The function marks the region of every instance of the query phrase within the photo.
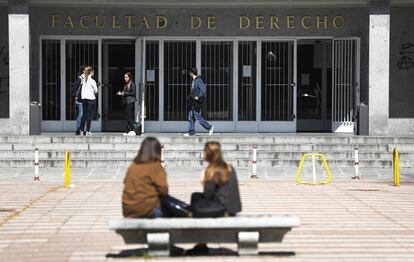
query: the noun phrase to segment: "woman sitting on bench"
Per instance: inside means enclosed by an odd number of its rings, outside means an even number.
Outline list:
[[[237,177],[235,170],[232,166],[225,162],[223,158],[220,144],[217,142],[206,142],[204,149],[204,158],[209,164],[208,166],[202,175],[201,181],[203,186],[203,193],[193,193],[191,197],[191,209],[193,217],[219,217],[227,215],[232,216],[241,211],[241,205],[239,189]]]
[[[129,167],[124,182],[124,188],[122,196],[122,207],[124,217],[141,218],[155,218],[164,216],[161,206],[160,199],[164,196],[168,196],[168,187],[166,175],[166,171],[161,164],[161,144],[155,137],[147,137],[142,143],[138,154],[131,165]]]

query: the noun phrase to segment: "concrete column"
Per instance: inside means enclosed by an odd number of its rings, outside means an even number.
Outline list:
[[[389,113],[389,74],[390,52],[390,26],[389,1],[370,1],[369,38],[369,135],[387,135],[389,131],[388,127]]]
[[[29,126],[30,116],[29,112],[30,94],[30,41],[28,0],[9,0],[9,13],[8,17],[9,29],[9,72],[10,94],[10,119],[9,134],[28,135],[29,133]]]

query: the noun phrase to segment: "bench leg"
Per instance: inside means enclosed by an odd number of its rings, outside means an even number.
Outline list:
[[[149,252],[150,257],[151,256],[169,256],[170,252],[169,235],[169,233],[148,233],[147,236],[147,240]]]
[[[239,232],[238,235],[238,247],[239,255],[258,255],[259,232]]]

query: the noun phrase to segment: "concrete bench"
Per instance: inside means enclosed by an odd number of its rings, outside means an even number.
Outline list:
[[[122,236],[126,244],[148,244],[149,255],[154,256],[168,256],[170,245],[176,244],[193,243],[238,243],[238,247],[239,255],[258,255],[258,243],[281,242],[286,233],[294,227],[298,227],[300,223],[299,217],[290,215],[266,215],[262,216],[252,215],[240,215],[242,216],[219,218],[169,218],[147,219],[135,219],[127,218],[111,220],[108,222],[110,229],[115,231]]]

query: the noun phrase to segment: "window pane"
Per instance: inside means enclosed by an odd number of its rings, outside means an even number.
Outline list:
[[[238,52],[239,60],[239,69],[238,106],[238,121],[256,121],[256,42],[239,42],[239,48]]]
[[[94,74],[93,78],[98,82],[98,41],[90,40],[67,40],[66,43],[66,107],[66,120],[75,120],[76,116],[76,108],[74,98],[71,92],[74,83],[81,74],[82,67],[86,65],[94,67]],[[98,103],[96,103],[96,108],[95,112],[98,112]]]
[[[7,9],[3,9],[0,14],[0,56],[0,118],[9,118],[9,58],[8,35],[8,28]]]
[[[42,43],[42,120],[61,120],[61,77],[60,73],[61,69],[60,62],[61,62],[60,49],[60,40],[43,40]]]
[[[233,118],[233,89],[232,85],[233,81],[233,47],[232,42],[202,42],[201,50],[202,66],[202,75],[205,79],[207,98],[205,115],[208,120],[223,121],[231,121]]]
[[[164,103],[164,120],[177,121],[182,121],[186,120],[187,106],[187,95],[189,94],[191,87],[191,79],[188,73],[188,70],[196,65],[196,42],[186,42],[166,41],[164,45],[164,90],[165,94]]]
[[[146,120],[159,120],[159,45],[158,41],[146,41],[146,71],[147,75],[146,80],[146,92],[145,96],[146,114],[147,115]],[[155,77],[153,78],[149,78],[150,75]]]

